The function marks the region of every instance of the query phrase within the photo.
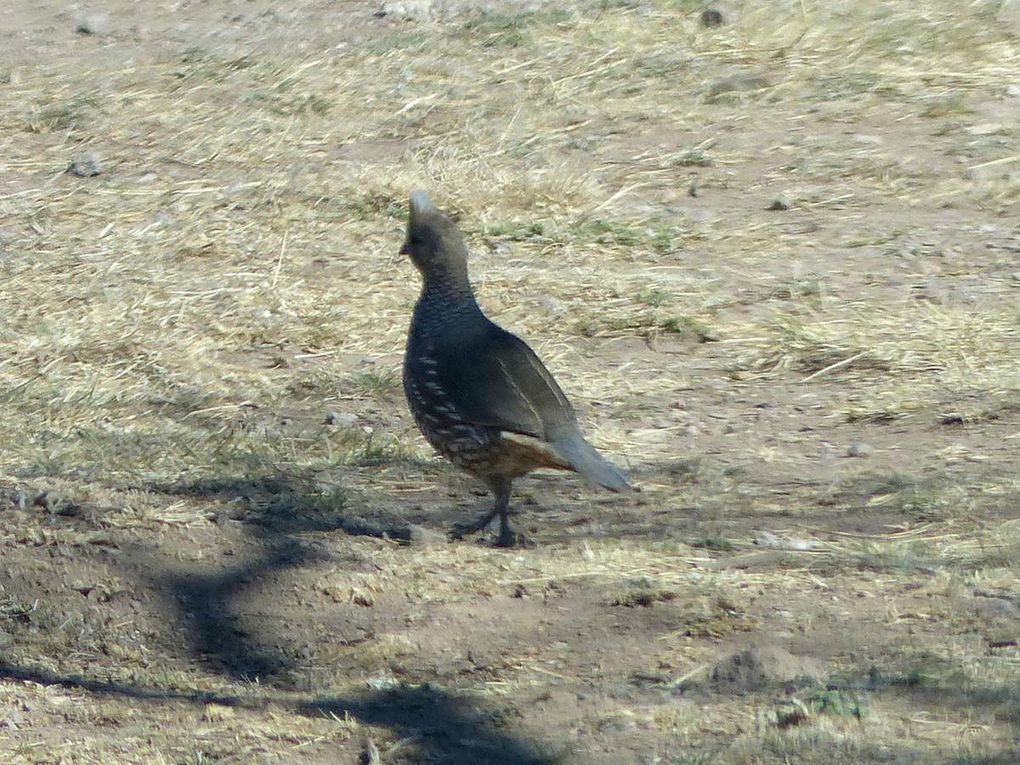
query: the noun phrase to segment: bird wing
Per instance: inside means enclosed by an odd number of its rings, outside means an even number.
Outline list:
[[[461,417],[468,422],[553,441],[565,429],[576,428],[576,419],[570,403],[552,376],[529,346],[519,338],[486,320],[485,324],[469,337],[459,337],[456,344],[436,349],[438,382]]]

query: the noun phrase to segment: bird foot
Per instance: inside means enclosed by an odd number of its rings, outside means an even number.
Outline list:
[[[468,535],[484,531],[494,519],[496,514],[484,514],[473,522],[454,524],[449,533],[449,537],[456,540],[461,539]],[[500,531],[494,542],[494,546],[506,548],[519,547],[529,547],[533,544],[528,537],[512,530],[508,523],[501,523]]]

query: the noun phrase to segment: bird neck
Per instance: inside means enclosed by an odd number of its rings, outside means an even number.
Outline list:
[[[424,275],[422,296],[435,300],[455,304],[467,303],[474,304],[475,300],[474,294],[469,281],[466,267],[457,268],[457,264],[447,264],[441,268],[434,268]]]
[[[423,332],[427,335],[453,325],[461,325],[465,322],[474,322],[484,317],[467,280],[455,281],[432,279],[426,278],[419,299],[415,308],[415,320],[412,325],[412,333]]]

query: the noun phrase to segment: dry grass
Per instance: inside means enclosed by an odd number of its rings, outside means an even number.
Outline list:
[[[1018,708],[1015,636],[1020,541],[1015,516],[1020,399],[1017,237],[1020,38],[1015,3],[922,3],[740,2],[722,28],[700,26],[701,2],[582,2],[484,12],[454,4],[427,22],[372,17],[373,6],[314,3],[270,16],[247,9],[224,37],[182,31],[154,8],[151,34],[136,47],[115,3],[109,37],[40,32],[40,10],[17,2],[13,17],[47,56],[16,52],[0,73],[0,537],[6,549],[0,617],[4,647],[0,747],[8,762],[319,762],[354,761],[370,735],[385,762],[482,761],[493,750],[516,762],[904,762],[1013,763]],[[417,277],[396,255],[408,191],[424,186],[461,221],[483,306],[531,342],[576,402],[594,442],[628,465],[645,492],[624,501],[587,492],[565,478],[520,484],[525,519],[540,546],[509,554],[470,544],[406,546],[364,534],[444,525],[484,501],[431,456],[404,410],[398,370]],[[675,689],[728,650],[765,637],[820,658],[832,687],[686,698]],[[405,707],[450,725],[453,743],[431,744]],[[230,664],[257,654],[284,667],[254,682]],[[79,153],[97,152],[104,172],[88,179],[63,172]],[[812,546],[773,550],[754,543],[762,529]],[[865,442],[869,461],[842,458],[853,442]],[[212,599],[194,615],[195,591]]]

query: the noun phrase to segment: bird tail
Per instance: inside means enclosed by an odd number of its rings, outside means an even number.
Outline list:
[[[556,451],[564,457],[575,471],[591,482],[610,490],[618,492],[632,489],[624,475],[579,434],[556,441],[553,445]]]

